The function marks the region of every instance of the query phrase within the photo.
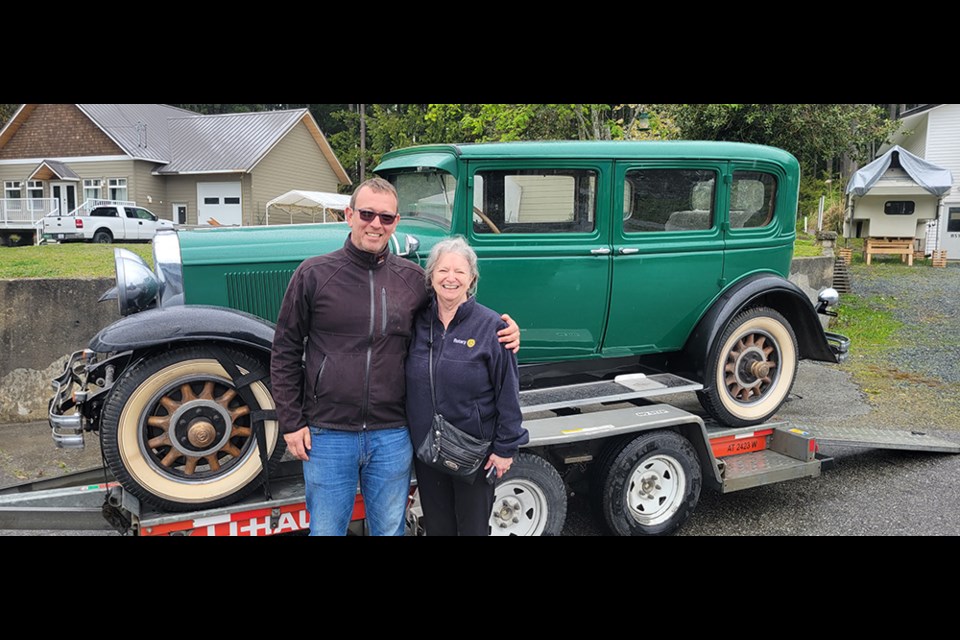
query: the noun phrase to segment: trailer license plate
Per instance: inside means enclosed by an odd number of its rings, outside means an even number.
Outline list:
[[[765,429],[760,431],[750,433],[733,435],[721,437],[711,440],[711,446],[714,456],[719,458],[734,455],[749,453],[766,449],[767,445],[767,437],[772,433],[773,429]]]

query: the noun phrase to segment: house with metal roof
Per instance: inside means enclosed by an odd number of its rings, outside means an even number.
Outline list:
[[[936,250],[945,251],[948,260],[960,260],[960,104],[923,104],[900,114],[901,127],[890,139],[888,144],[881,147],[878,155],[882,156],[896,145],[920,158],[949,172],[952,176],[953,184],[941,194],[937,214],[927,230],[924,244],[926,255]]]
[[[185,225],[259,225],[267,223],[267,203],[293,189],[337,193],[338,187],[352,182],[311,114],[305,109],[250,113],[205,115],[161,104],[23,104],[0,132],[0,177],[4,190],[0,197],[0,227],[19,221],[35,222],[44,215],[57,211],[62,215],[94,206],[104,201],[131,202],[148,209],[160,217]]]

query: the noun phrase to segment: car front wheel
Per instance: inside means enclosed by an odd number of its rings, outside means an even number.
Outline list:
[[[264,364],[246,353],[228,349],[217,350],[201,346],[189,346],[147,357],[132,367],[120,378],[104,405],[101,435],[105,460],[116,478],[126,490],[142,500],[171,511],[184,511],[222,506],[236,501],[260,485],[262,466],[253,421],[260,411],[273,411],[274,403],[269,388],[260,380],[249,385],[249,393],[242,393],[216,356],[229,358],[236,366],[240,376],[264,369]],[[275,420],[265,420],[263,425],[270,467],[278,463],[286,448]]]

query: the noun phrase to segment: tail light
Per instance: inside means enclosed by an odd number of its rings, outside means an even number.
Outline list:
[[[75,220],[75,226],[78,230],[83,228],[83,221],[81,218],[77,217]]]

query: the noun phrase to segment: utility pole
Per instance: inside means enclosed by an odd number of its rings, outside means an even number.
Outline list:
[[[365,113],[365,104],[359,104],[360,130],[360,155],[359,178],[361,184],[365,179],[365,138],[366,134]]]

